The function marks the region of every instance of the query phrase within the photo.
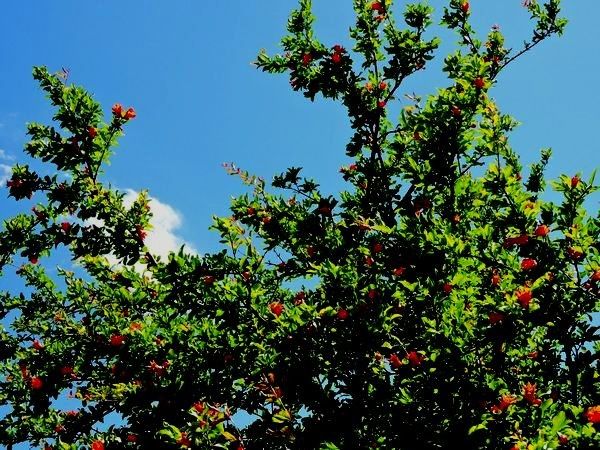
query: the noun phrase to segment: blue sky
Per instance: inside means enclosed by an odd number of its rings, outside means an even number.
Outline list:
[[[292,164],[301,166],[329,192],[337,192],[343,185],[337,169],[347,161],[343,151],[350,130],[343,108],[333,102],[318,100],[312,104],[290,89],[286,76],[271,76],[258,71],[251,65],[260,47],[275,52],[289,12],[296,0],[266,0],[215,2],[191,0],[134,2],[61,0],[50,2],[2,2],[0,17],[0,53],[3,61],[0,82],[0,149],[20,162],[24,161],[25,122],[48,120],[50,108],[30,76],[32,65],[47,65],[52,71],[68,67],[71,81],[86,86],[108,110],[115,101],[134,106],[139,116],[130,126],[104,179],[123,189],[149,189],[152,196],[179,212],[180,225],[171,223],[173,232],[202,252],[216,248],[217,238],[207,231],[212,214],[226,214],[230,197],[242,190],[237,180],[226,175],[220,165],[227,160],[268,179]],[[545,42],[503,74],[492,94],[503,109],[524,123],[513,135],[512,143],[526,161],[534,160],[542,146],[555,148],[549,174],[586,172],[600,166],[600,154],[595,134],[600,118],[597,82],[600,30],[595,22],[600,15],[600,3],[596,0],[565,1],[564,9],[571,22],[564,37]],[[478,30],[483,36],[493,24],[498,24],[516,48],[528,35],[528,15],[519,0],[472,0],[472,9]],[[350,46],[347,31],[353,19],[350,0],[314,0],[319,35],[326,43]],[[441,54],[430,70],[409,82],[406,91],[426,94],[447,83],[440,71]],[[3,218],[14,211],[13,202],[7,200],[0,187],[0,210]],[[452,34],[443,33],[444,48],[450,48],[456,39]],[[433,0],[438,16],[444,0]]]

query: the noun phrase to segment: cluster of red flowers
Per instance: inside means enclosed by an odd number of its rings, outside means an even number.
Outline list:
[[[342,62],[342,58],[346,51],[343,47],[338,44],[337,44],[333,46],[333,52],[331,58],[333,63],[335,64],[339,64]]]
[[[116,103],[112,108],[113,117],[126,120],[130,120],[135,118],[137,114],[136,113],[134,108],[133,107],[129,107],[129,108],[125,110],[120,103]]]

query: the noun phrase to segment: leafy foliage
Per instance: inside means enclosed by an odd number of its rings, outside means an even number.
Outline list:
[[[75,449],[90,445],[93,450],[139,448],[324,449],[359,448],[402,449],[466,448],[505,449],[597,448],[600,444],[599,328],[591,322],[600,305],[600,218],[588,215],[583,203],[597,188],[593,179],[563,176],[551,186],[563,196],[560,205],[543,200],[548,149],[523,183],[521,162],[507,140],[516,120],[502,113],[487,94],[510,62],[565,26],[557,0],[524,2],[534,21],[533,39],[520,50],[506,49],[501,31],[493,29],[483,43],[469,23],[470,3],[449,0],[441,22],[460,37],[458,49],[444,59],[449,86],[403,109],[395,123],[388,117],[386,105],[398,97],[403,81],[424,68],[434,55],[440,40],[426,38],[434,9],[423,3],[405,4],[402,27],[395,22],[392,1],[353,0],[357,21],[350,31],[353,47],[327,46],[316,38],[310,0],[301,0],[289,20],[282,55],[259,54],[256,65],[265,72],[289,74],[292,88],[313,100],[318,94],[344,104],[354,133],[345,151],[353,162],[340,171],[349,188],[337,196],[323,194],[315,181],[301,177],[301,168],[291,168],[273,180],[274,193],[267,191],[265,181],[229,164],[225,168],[249,186],[249,193],[232,201],[232,217],[215,217],[213,228],[221,237],[223,251],[198,257],[179,252],[162,261],[146,251],[144,240],[151,216],[144,193],[127,209],[122,194],[102,184],[99,176],[126,124],[136,112],[115,104],[109,123],[103,123],[101,108],[88,93],[39,67],[33,73],[55,108],[56,127],[32,123],[26,152],[68,174],[68,181],[40,176],[26,166],[15,166],[9,183],[11,197],[38,201],[32,212],[6,220],[0,235],[0,267],[6,270],[21,256],[29,260],[17,269],[30,292],[0,295],[0,313],[8,327],[0,331],[0,405],[9,407],[0,421],[0,443]],[[87,274],[82,278],[65,269],[53,280],[38,261],[63,244]],[[58,411],[53,400],[68,394],[82,401],[77,411]],[[123,421],[99,433],[96,426],[112,413],[121,414]],[[244,423],[236,419],[242,411],[252,418]],[[110,265],[107,254],[120,262]]]

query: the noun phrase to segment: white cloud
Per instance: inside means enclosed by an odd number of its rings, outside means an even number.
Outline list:
[[[12,170],[10,166],[2,164],[0,164],[0,188],[4,187],[6,186],[6,182],[10,179],[12,174]]]
[[[0,160],[13,161],[15,158],[13,156],[9,155],[2,149],[0,149]]]
[[[151,253],[165,259],[170,252],[178,251],[181,246],[185,244],[185,251],[190,254],[199,254],[193,245],[186,241],[176,233],[181,226],[183,222],[183,216],[171,206],[162,202],[155,198],[150,196],[149,201],[150,210],[152,214],[151,224],[153,228],[149,230],[146,238],[145,243]],[[129,208],[136,199],[139,193],[131,189],[127,189],[124,199],[124,205]]]

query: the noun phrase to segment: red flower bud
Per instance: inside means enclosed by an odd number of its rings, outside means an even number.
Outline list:
[[[308,66],[312,61],[313,59],[311,54],[309,53],[305,53],[302,58],[302,63],[304,66]]]
[[[31,389],[35,390],[39,390],[43,388],[44,384],[42,379],[41,378],[37,376],[32,376],[29,382]]]
[[[140,241],[144,241],[147,236],[147,232],[143,229],[143,227],[139,225],[137,225],[136,228],[136,234],[138,238]]]
[[[572,177],[571,182],[571,188],[576,188],[580,182],[581,181],[579,177],[579,176],[576,175]]]
[[[461,6],[461,11],[466,14],[467,13],[468,13],[470,9],[470,5],[469,2],[463,2]]]
[[[383,251],[383,246],[382,244],[377,242],[378,243],[374,243],[373,248],[373,253],[379,253]]]
[[[481,89],[484,88],[485,84],[485,80],[481,77],[478,77],[474,79],[473,84],[477,89]]]
[[[382,100],[379,100],[377,103],[377,105],[378,107],[383,109],[384,108],[385,108],[387,104],[386,101]]]
[[[452,284],[447,282],[447,283],[444,284],[442,288],[443,290],[446,294],[450,294],[451,293],[453,289],[453,285]]]
[[[332,58],[332,62],[335,64],[339,64],[340,63],[342,58],[341,59],[341,54],[337,53],[334,53],[331,58]]]
[[[547,236],[550,232],[550,228],[546,225],[542,224],[537,227],[534,232],[535,236],[539,237],[543,237]]]
[[[114,334],[110,336],[109,342],[111,346],[115,347],[119,347],[123,345],[125,341],[125,337],[122,335],[118,334]]]
[[[60,371],[61,375],[66,376],[71,375],[75,372],[74,371],[73,367],[69,366],[64,366],[60,368]]]
[[[95,127],[91,127],[91,125],[88,129],[88,136],[92,139],[94,139],[97,135],[97,129]]]
[[[205,406],[204,402],[195,402],[193,406],[194,409],[197,413],[201,413],[205,410]]]
[[[451,112],[454,117],[460,117],[462,113],[461,109],[460,108],[456,106],[452,106],[451,111]]]
[[[378,1],[376,1],[372,3],[370,7],[372,11],[375,11],[381,14],[384,12],[384,7],[382,3]]]
[[[583,258],[583,254],[584,255],[582,251],[573,247],[570,247],[567,249],[567,253],[571,260],[576,261],[577,261]]]
[[[105,450],[105,446],[103,441],[99,440],[96,440],[92,442],[91,446],[91,450]]]
[[[346,309],[342,308],[338,310],[337,315],[338,319],[341,320],[347,320],[349,317],[349,313]]]
[[[596,282],[600,281],[600,269],[598,269],[594,271],[590,277],[590,279],[592,282]]]
[[[505,248],[509,248],[515,245],[521,246],[526,245],[529,241],[529,237],[526,235],[519,235],[521,236],[511,237],[507,237],[504,242],[504,246]]]
[[[490,312],[488,315],[488,319],[490,324],[493,325],[503,321],[505,319],[505,315],[503,313],[499,312]]]
[[[393,270],[393,274],[396,276],[401,276],[405,273],[406,269],[406,268],[401,266]]]
[[[497,286],[501,283],[501,279],[500,275],[496,272],[494,272],[492,276],[490,281],[493,286]]]
[[[40,340],[35,339],[32,344],[32,346],[35,350],[40,351],[44,349],[44,344],[39,341]]]

